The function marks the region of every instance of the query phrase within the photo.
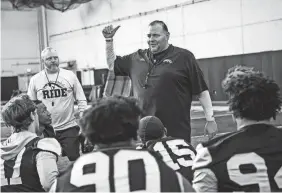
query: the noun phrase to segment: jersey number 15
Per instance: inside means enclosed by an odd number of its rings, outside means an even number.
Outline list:
[[[175,140],[170,140],[165,142],[172,153],[179,157],[175,160],[172,159],[169,153],[165,147],[162,142],[158,142],[154,145],[153,150],[159,152],[163,158],[163,161],[167,163],[172,169],[176,170],[180,169],[180,166],[187,167],[191,167],[193,163],[193,159],[195,158],[195,153],[191,150],[188,148],[181,148],[180,150],[179,146],[187,147],[191,146],[182,139],[173,139]],[[187,155],[190,155],[191,159],[189,160],[184,159],[184,157],[182,157]]]

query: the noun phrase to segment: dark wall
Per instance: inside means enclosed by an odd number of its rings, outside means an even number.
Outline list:
[[[18,82],[18,77],[16,76],[12,76],[14,77],[1,77],[1,101],[6,101],[10,100],[10,98],[12,94],[13,90],[17,90],[19,89]]]
[[[251,67],[254,67],[255,70],[263,71],[267,75],[274,79],[282,90],[282,50],[278,51],[273,51],[257,53],[250,54],[229,56],[213,58],[203,59],[198,59],[199,65],[203,72],[208,85],[212,100],[219,101],[227,100],[227,96],[223,92],[221,87],[221,83],[225,76],[229,68],[239,64]]]
[[[104,85],[107,79],[108,71],[108,69],[95,69],[94,71],[94,75],[95,85]]]
[[[81,75],[82,75],[81,71],[76,71],[76,74],[78,79],[80,83],[81,85],[82,83],[82,79]]]

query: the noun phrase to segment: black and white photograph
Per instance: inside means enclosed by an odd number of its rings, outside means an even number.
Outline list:
[[[282,192],[282,0],[1,0],[1,113],[0,117],[1,127],[1,192],[198,192]]]

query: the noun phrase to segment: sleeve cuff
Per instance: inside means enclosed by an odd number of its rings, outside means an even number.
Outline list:
[[[113,38],[105,38],[106,42],[112,42],[113,40]]]
[[[206,116],[206,121],[215,121],[215,119],[213,115],[211,116]]]

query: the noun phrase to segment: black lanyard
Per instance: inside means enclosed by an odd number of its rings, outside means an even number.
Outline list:
[[[151,67],[149,68],[145,78],[145,81],[143,87],[145,89],[147,89],[149,85],[148,84],[148,79],[151,74],[151,72],[154,70],[152,69],[158,65],[154,64],[149,66]]]
[[[153,69],[156,65],[153,63],[152,63],[147,54],[148,53],[145,53],[141,51],[139,51],[139,55],[144,59],[147,64],[149,64],[150,67],[149,68],[146,75],[144,83],[142,87],[142,88],[147,89],[148,87],[148,79]]]
[[[163,61],[164,59],[165,61],[165,57],[169,51],[167,49],[165,53],[165,54],[161,60],[154,62],[153,63],[150,59],[149,52],[148,54],[149,50],[148,49],[148,52],[147,53],[139,52],[139,53],[141,56],[150,66],[147,72],[144,83],[142,87],[145,89],[147,89],[149,85],[148,84],[148,79],[152,72],[154,68],[161,64]]]
[[[54,88],[55,87],[51,86],[51,83],[49,79],[45,70],[44,70],[46,78],[47,78],[48,84],[51,89],[54,90]],[[57,83],[58,78],[60,71],[59,69],[55,82],[56,85]]]
[[[48,84],[52,91],[53,89],[54,91],[54,86],[51,86],[51,83],[49,79],[45,70],[44,70],[46,78],[47,78]],[[54,85],[55,84],[56,86],[58,78],[60,71],[59,69]],[[54,101],[52,101],[52,106],[54,106]]]

